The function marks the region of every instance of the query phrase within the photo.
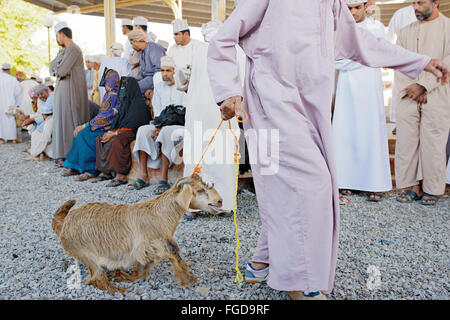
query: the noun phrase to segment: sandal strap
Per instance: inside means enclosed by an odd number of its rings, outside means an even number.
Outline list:
[[[114,185],[117,186],[119,185],[126,184],[126,181],[124,181],[117,179],[112,179],[110,183],[110,185]]]
[[[87,172],[84,173],[75,178],[76,181],[84,181],[94,178],[95,176]]]
[[[374,192],[370,192],[369,195],[369,197],[380,198],[384,197],[383,196],[383,195],[382,193]]]
[[[417,196],[419,195],[411,189],[409,189],[409,191],[408,189],[404,195],[407,196],[409,196],[409,199],[407,200],[417,200],[421,198],[421,197]]]
[[[437,196],[425,193],[424,193],[422,197],[422,204],[436,204],[438,200],[438,198]]]
[[[136,179],[132,184],[130,184],[134,189],[139,190],[149,185],[147,184],[149,183],[147,183],[141,179],[140,178]]]
[[[137,179],[136,179],[135,183],[137,183],[141,185],[145,185],[147,183],[145,181],[139,178]]]
[[[156,195],[157,194],[160,194],[170,189],[170,183],[169,185],[168,181],[162,180],[160,180],[155,190]]]

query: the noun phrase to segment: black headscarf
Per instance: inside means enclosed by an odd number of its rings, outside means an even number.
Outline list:
[[[145,125],[149,124],[151,119],[150,110],[147,106],[136,79],[131,77],[122,77],[120,82],[119,97],[120,103],[119,108],[119,112],[112,126],[112,130],[123,128],[130,128],[136,133],[139,127]]]

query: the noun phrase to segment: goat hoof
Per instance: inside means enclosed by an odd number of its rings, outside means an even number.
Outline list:
[[[198,279],[198,278],[195,274],[191,274],[190,276],[190,280],[189,278],[191,284],[193,284],[197,283]]]
[[[116,270],[112,277],[116,282],[126,282],[130,283],[133,282],[133,276],[132,276],[125,272],[119,269],[117,270]]]
[[[118,287],[111,285],[109,285],[107,289],[108,293],[113,296],[118,292],[124,296],[125,296],[128,291],[130,291],[129,289],[125,288]]]
[[[188,273],[181,281],[180,279],[180,285],[184,287],[189,287],[189,286],[194,284],[197,283],[198,279],[196,275],[192,273]]]
[[[126,293],[130,292],[130,290],[126,288],[117,288],[117,291],[120,293],[124,296],[126,296]]]

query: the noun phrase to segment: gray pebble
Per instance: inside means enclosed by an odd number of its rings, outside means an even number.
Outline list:
[[[150,188],[139,191],[128,190],[127,185],[109,189],[105,187],[106,183],[74,182],[72,177],[64,178],[52,162],[35,163],[22,161],[25,144],[1,145],[0,160],[2,164],[0,203],[0,269],[0,293],[2,299],[72,299],[101,300],[105,299],[126,300],[187,299],[249,299],[284,300],[290,298],[283,292],[272,289],[267,285],[235,284],[235,248],[236,240],[233,219],[209,216],[202,217],[192,221],[181,221],[174,236],[187,263],[200,280],[197,284],[187,289],[180,287],[169,261],[162,261],[154,267],[148,279],[131,284],[113,284],[129,288],[130,292],[124,298],[120,293],[113,296],[84,283],[89,277],[85,265],[79,264],[81,281],[79,289],[70,289],[68,285],[71,274],[66,273],[75,261],[66,255],[51,227],[53,213],[65,200],[76,199],[78,205],[90,202],[101,202],[129,204],[154,198]],[[449,299],[449,284],[448,270],[449,198],[443,199],[434,207],[424,207],[419,203],[401,204],[395,200],[396,193],[388,193],[380,203],[368,203],[363,195],[350,196],[350,204],[341,206],[338,260],[333,292],[328,295],[328,299]],[[240,270],[244,274],[246,263],[251,260],[258,241],[261,224],[255,195],[245,189],[238,197],[238,222],[241,247],[239,251]],[[372,290],[368,288],[370,277],[375,275],[367,273],[368,266],[375,266],[380,272],[380,286]]]

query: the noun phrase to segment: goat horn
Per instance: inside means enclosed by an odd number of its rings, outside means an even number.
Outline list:
[[[192,179],[189,177],[190,178],[186,178],[182,180],[178,183],[178,186],[182,186],[181,185],[190,183]]]

